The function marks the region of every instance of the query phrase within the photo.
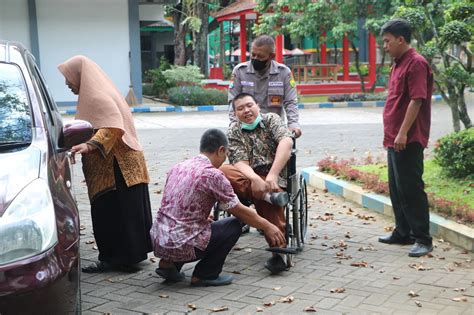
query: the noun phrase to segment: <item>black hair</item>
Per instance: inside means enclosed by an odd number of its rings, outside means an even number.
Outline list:
[[[381,31],[381,35],[386,34],[384,33],[389,33],[395,36],[396,37],[404,37],[405,41],[409,44],[410,44],[412,31],[411,27],[408,21],[403,19],[392,19],[387,22],[382,26]]]
[[[232,106],[235,111],[235,101],[241,99],[245,97],[250,97],[255,101],[253,102],[257,103],[257,101],[254,96],[254,95],[247,93],[243,92],[238,94],[233,98],[232,102]]]
[[[267,35],[261,35],[254,39],[255,40],[251,43],[257,47],[267,46],[270,48],[271,52],[271,53],[275,53],[276,50],[275,43],[274,39],[271,36]]]
[[[217,151],[221,146],[228,148],[228,140],[224,132],[218,129],[208,129],[202,134],[200,142],[200,153],[213,153]]]

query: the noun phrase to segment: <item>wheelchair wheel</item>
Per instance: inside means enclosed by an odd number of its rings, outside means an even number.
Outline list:
[[[301,248],[305,242],[306,238],[308,222],[308,205],[307,188],[307,184],[305,178],[300,174],[299,183],[299,191],[300,189],[299,198],[299,203],[298,207],[299,217],[299,230],[300,234],[299,240],[300,238]]]
[[[285,236],[287,247],[298,249],[298,231],[297,216],[295,216],[294,207],[290,202],[285,209],[286,213],[286,229]],[[287,268],[291,268],[294,264],[294,254],[287,254]],[[296,226],[296,231],[294,230]]]

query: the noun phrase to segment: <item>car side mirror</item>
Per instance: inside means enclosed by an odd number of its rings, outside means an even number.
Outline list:
[[[74,120],[64,124],[60,138],[58,144],[61,149],[69,150],[75,145],[88,141],[93,135],[93,129],[92,125],[88,122],[83,120]]]

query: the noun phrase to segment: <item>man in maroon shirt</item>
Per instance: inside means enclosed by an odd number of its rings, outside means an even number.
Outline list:
[[[385,51],[395,59],[391,70],[388,95],[383,113],[384,135],[383,145],[388,149],[388,168],[390,195],[395,217],[396,226],[392,234],[379,238],[379,242],[390,244],[414,244],[409,253],[410,257],[419,257],[427,254],[433,250],[432,239],[429,233],[429,208],[422,178],[423,170],[423,151],[427,145],[429,136],[431,115],[431,100],[433,84],[433,75],[427,61],[410,46],[411,34],[411,29],[407,20],[395,19],[387,22],[382,28],[382,33]]]

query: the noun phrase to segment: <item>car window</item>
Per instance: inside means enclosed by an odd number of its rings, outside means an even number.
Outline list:
[[[0,63],[0,151],[9,145],[17,143],[22,144],[31,143],[32,137],[32,118],[26,86],[25,82],[20,69],[16,66],[11,64]]]

